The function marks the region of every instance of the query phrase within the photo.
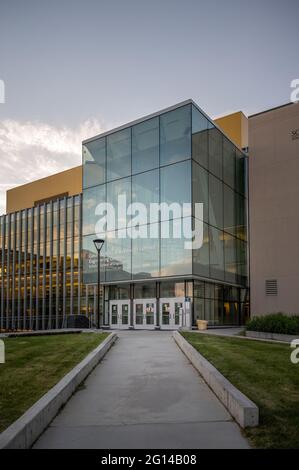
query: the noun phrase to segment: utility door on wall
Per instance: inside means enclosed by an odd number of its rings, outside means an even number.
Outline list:
[[[184,308],[184,298],[160,298],[160,323],[161,329],[177,329],[182,326],[183,318],[182,319]]]
[[[129,328],[130,316],[130,301],[128,300],[116,300],[108,302],[110,303],[110,324],[111,328],[118,328],[125,329]]]
[[[133,314],[134,322],[134,328],[139,329],[154,329],[156,324],[156,299],[135,299],[134,302],[134,316]]]

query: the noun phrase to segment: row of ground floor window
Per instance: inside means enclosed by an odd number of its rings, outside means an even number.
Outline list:
[[[196,320],[201,319],[207,320],[211,326],[220,325],[235,325],[244,324],[249,315],[248,291],[244,288],[216,283],[194,280],[169,280],[165,281],[154,281],[100,286],[100,322],[103,326],[115,328],[178,328],[182,326],[189,327],[196,326]],[[25,303],[22,298],[13,302],[8,299],[1,303],[0,330],[27,330],[63,328],[75,324],[73,316],[86,317],[85,325],[92,327],[97,326],[97,285],[92,284],[76,287],[76,295],[72,298],[68,295],[51,296],[46,288],[44,296],[32,296]]]

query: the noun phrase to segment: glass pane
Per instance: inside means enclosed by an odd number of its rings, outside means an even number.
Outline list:
[[[125,235],[125,230],[118,230],[118,231],[107,233],[106,242],[105,241],[106,251],[106,281],[129,279],[131,278],[131,238]]]
[[[136,125],[132,127],[132,173],[138,173],[159,167],[159,117],[151,119]]]
[[[229,233],[233,235],[237,234],[236,233],[236,193],[230,188],[224,184],[224,230]]]
[[[194,322],[195,324],[196,320],[201,320],[205,319],[205,302],[203,298],[194,298],[194,304],[193,302],[194,310]]]
[[[152,282],[153,283],[139,283],[135,284],[134,289],[134,297],[137,299],[156,298],[156,284]]]
[[[176,162],[191,157],[191,109],[190,105],[188,105],[164,114],[160,116],[160,140],[161,144],[160,151],[160,164],[164,165]]]
[[[148,278],[155,277],[159,276],[159,238],[150,238],[150,226],[144,226],[143,228],[147,230],[146,234],[148,238],[137,238],[132,240],[132,270],[134,278]],[[157,226],[154,228],[158,231],[159,227],[158,224],[150,224]]]
[[[191,164],[189,160],[188,161],[169,166],[160,169],[161,193],[161,202],[166,202],[167,204],[178,203],[178,205],[172,212],[166,211],[161,214],[161,220],[167,220],[173,218],[177,218],[182,216],[183,208],[183,203],[187,203],[191,204]],[[188,216],[187,212],[183,215]],[[191,209],[190,214],[191,216]]]
[[[86,284],[95,283],[97,282],[98,262],[98,255],[93,241],[94,239],[94,235],[90,235],[92,236],[87,236],[83,237],[82,261],[83,263],[83,282]],[[104,281],[105,261],[106,263],[105,252],[105,243],[101,250],[100,260],[101,276],[101,281]]]
[[[209,171],[218,177],[222,179],[222,134],[217,128],[213,127],[213,128],[209,129]]]
[[[135,309],[136,315],[135,320],[137,325],[142,325],[143,323],[143,304],[141,303],[139,303],[135,305]]]
[[[192,182],[193,200],[193,204],[198,203],[203,203],[203,220],[208,223],[208,209],[209,211],[208,204],[208,172],[196,163],[192,161]],[[195,211],[195,206],[193,206],[193,216],[196,216]]]
[[[200,164],[206,168],[208,168],[208,122],[206,118],[192,105],[192,158]]]
[[[165,325],[169,325],[170,323],[170,304],[168,303],[162,303],[162,324]]]
[[[171,237],[167,238],[161,238],[161,276],[166,276],[184,274],[191,274],[192,270],[192,250],[188,249],[185,249],[185,239],[181,237],[182,238],[176,238]],[[168,221],[162,221],[161,224],[161,233],[167,234]]]
[[[172,297],[184,297],[185,295],[184,282],[164,281],[165,282],[161,282],[160,289],[160,296],[161,298]]]
[[[127,176],[131,174],[131,128],[123,130],[107,136],[107,181]]]
[[[114,209],[116,218],[117,229],[120,229],[126,227],[130,219],[127,215],[127,207],[131,202],[131,178],[129,177],[112,182],[107,184],[107,203],[111,203]],[[124,207],[124,212],[122,209],[122,204]]]
[[[116,304],[112,304],[111,309],[112,314],[112,318],[111,320],[112,324],[117,324],[118,322],[118,305]]]
[[[121,321],[122,319],[122,325],[128,325],[129,309],[129,305],[127,304],[122,304],[122,316]]]
[[[246,284],[247,280],[247,243],[246,243],[241,240],[236,240],[237,248],[237,263],[238,281],[243,284]]]
[[[145,205],[146,209],[145,213],[138,210],[136,214],[137,218],[135,219],[136,223],[145,224],[152,222],[158,222],[159,218],[157,213],[153,218],[150,218],[150,203],[159,203],[159,170],[153,170],[132,177],[132,203],[141,203]],[[134,219],[133,221],[132,221],[135,226]]]
[[[223,233],[216,228],[210,227],[210,274],[212,278],[220,279],[224,279],[224,252]]]
[[[95,234],[95,227],[96,223],[99,218],[99,216],[95,214],[95,210],[98,204],[105,202],[106,198],[106,185],[97,186],[83,191],[83,207],[82,211],[83,219],[83,235]]]
[[[237,149],[236,152],[236,189],[239,193],[244,194],[246,194],[245,182],[246,182],[246,176],[245,158],[243,154]]]
[[[209,175],[209,223],[212,225],[221,229],[223,228],[223,183],[219,180],[211,175]]]
[[[106,143],[105,138],[95,140],[83,145],[83,188],[85,188],[101,184],[105,182],[105,176],[106,154]]]
[[[146,324],[149,325],[153,325],[154,323],[154,314],[155,308],[154,303],[146,303]]]
[[[242,196],[238,194],[235,195],[236,201],[236,236],[241,239],[246,241],[247,237],[246,223],[247,217],[247,199],[246,199]]]
[[[223,138],[223,178],[226,183],[233,188],[235,187],[236,166],[235,147],[229,140],[224,137]]]
[[[236,247],[236,239],[232,236],[227,234],[226,233],[224,237],[225,253],[225,280],[231,282],[236,282],[237,280],[237,270]]]
[[[204,223],[204,227],[203,228],[204,232],[203,237],[203,244],[201,248],[192,250],[193,252],[193,269],[195,274],[204,276],[205,277],[209,277],[210,273],[209,264],[209,232],[208,225]]]
[[[181,302],[175,302],[175,308],[174,317],[174,321],[175,325],[180,325],[180,318],[181,314],[180,313],[180,309],[182,309],[183,305]]]

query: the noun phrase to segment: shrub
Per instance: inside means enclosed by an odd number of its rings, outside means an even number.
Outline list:
[[[250,320],[246,326],[247,330],[252,331],[257,331],[273,333],[295,335],[299,334],[299,316],[294,315],[290,316],[282,313],[277,313],[273,314],[268,315],[255,317]]]

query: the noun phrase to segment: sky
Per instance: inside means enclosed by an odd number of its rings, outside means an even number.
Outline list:
[[[299,41],[299,0],[50,0],[0,0],[0,78],[5,84],[5,102],[0,104],[0,214],[5,212],[5,191],[10,188],[77,165],[81,163],[81,140],[189,98],[193,99],[212,118],[240,110],[249,115],[290,101],[291,81],[299,77],[298,45]]]

